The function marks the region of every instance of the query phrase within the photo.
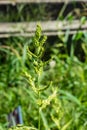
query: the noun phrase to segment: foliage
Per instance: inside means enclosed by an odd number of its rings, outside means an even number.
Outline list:
[[[17,127],[13,127],[8,130],[37,130],[31,127],[19,125],[15,126]]]
[[[5,129],[6,128],[8,124],[6,122],[6,115],[16,107],[20,104],[22,107],[23,117],[25,125],[27,125],[32,128],[42,130],[48,130],[52,129],[59,130],[71,130],[75,129],[82,130],[86,130],[87,126],[86,121],[87,113],[86,109],[87,105],[86,100],[87,83],[86,78],[87,80],[87,75],[86,70],[87,72],[86,62],[87,64],[86,55],[86,34],[81,35],[80,39],[82,39],[82,43],[81,45],[85,55],[85,60],[86,61],[82,62],[74,55],[74,43],[73,45],[72,43],[70,57],[67,52],[67,48],[66,43],[68,42],[67,39],[65,43],[64,44],[63,40],[66,39],[66,35],[62,37],[60,37],[61,41],[60,43],[56,43],[52,46],[51,53],[51,57],[48,61],[44,61],[44,44],[46,40],[46,37],[41,35],[41,30],[40,26],[37,26],[37,29],[35,35],[33,39],[23,41],[24,39],[13,40],[14,43],[9,46],[10,42],[11,41],[8,41],[8,45],[1,45],[0,50],[1,55],[0,58],[1,65],[0,66],[0,72],[1,76],[0,81],[0,100],[1,98],[0,105],[0,118],[1,126],[0,124],[1,129]],[[64,52],[60,53],[62,49]],[[4,64],[2,62],[3,60]]]
[[[41,3],[35,4],[32,3],[28,4],[30,3],[24,4],[24,3],[12,5],[0,5],[0,22],[23,22],[28,21],[26,22],[33,21],[39,21],[56,20],[62,20],[66,19],[71,20],[79,18],[79,19],[83,16],[87,16],[86,12],[87,4],[85,3],[80,3],[78,6],[78,2],[72,2],[72,6],[70,3],[68,6],[67,1],[64,5],[63,3],[61,4],[56,4],[58,3],[53,4],[53,7],[52,4]]]
[[[74,35],[70,37],[69,34],[69,30],[66,31],[66,34],[59,36],[57,40],[54,45],[50,45],[46,52],[51,51],[48,61],[45,57],[46,56],[45,52],[47,42],[46,41],[46,36],[42,36],[41,30],[40,26],[37,26],[36,32],[34,37],[29,39],[19,38],[11,38],[8,40],[6,39],[5,43],[0,45],[0,129],[3,130],[7,129],[8,124],[7,119],[7,115],[12,111],[19,105],[21,105],[22,109],[24,124],[25,126],[17,126],[17,128],[10,128],[10,130],[15,129],[13,130],[20,129],[31,130],[35,129],[42,130],[87,130],[87,33],[83,33],[79,31]],[[18,10],[18,16],[14,18],[14,17],[7,16],[7,20],[12,21],[24,21],[24,18],[22,17],[24,6],[19,4],[17,8]],[[31,16],[27,15],[26,20],[33,20],[32,14],[35,17],[38,13],[36,7],[34,10],[31,6]],[[41,18],[42,14],[44,14],[45,6],[43,6],[43,11],[41,7],[39,8],[41,15],[37,17],[43,21],[44,17]],[[67,5],[65,5],[60,14],[60,18],[58,19],[63,19],[63,14],[65,9]],[[71,11],[70,14],[65,18],[71,21],[73,18]],[[81,22],[82,25],[85,21],[85,18],[83,16]],[[8,6],[8,12],[10,9]]]

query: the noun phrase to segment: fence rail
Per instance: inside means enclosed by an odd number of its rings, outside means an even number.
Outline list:
[[[66,32],[66,30],[68,30],[70,34],[76,33],[78,29],[79,30],[86,32],[87,28],[87,22],[83,23],[85,24],[80,24],[82,23],[78,20],[76,20],[71,22],[67,21],[53,21],[37,22],[31,22],[27,23],[29,22],[19,23],[0,23],[0,37],[4,37],[17,36],[30,36],[34,35],[36,28],[37,24],[39,23],[41,25],[43,33],[49,36],[50,35],[55,35],[62,34]]]
[[[80,20],[73,20],[72,22],[66,21],[50,21],[40,22],[42,29],[43,33],[49,36],[50,35],[56,35],[65,33],[68,29],[69,31],[69,33],[72,34],[76,33],[78,29],[84,32],[86,32],[87,30],[87,20],[82,26]],[[14,23],[0,23],[0,38],[4,37],[17,36],[25,36],[25,37],[34,35],[36,28],[36,26],[38,22],[34,21],[36,22],[24,22],[16,23],[18,22]],[[24,3],[62,3],[69,2],[67,3],[74,2],[87,2],[87,0],[0,0],[0,4],[9,4]]]
[[[11,4],[24,3],[63,3],[61,2],[66,3],[69,2],[67,3],[74,2],[87,2],[87,0],[0,0],[0,4]]]

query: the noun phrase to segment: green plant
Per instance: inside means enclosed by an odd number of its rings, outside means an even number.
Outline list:
[[[36,129],[31,127],[20,125],[15,126],[17,127],[13,127],[8,130],[36,130]]]
[[[58,95],[59,88],[55,86],[55,80],[51,79],[50,81],[48,78],[47,80],[45,76],[50,72],[50,69],[47,69],[48,72],[46,73],[46,69],[50,64],[50,67],[54,68],[56,63],[55,64],[55,60],[53,64],[53,60],[52,60],[54,57],[48,61],[43,61],[44,44],[46,40],[46,37],[41,35],[41,27],[39,26],[37,26],[36,32],[34,37],[33,40],[33,44],[34,44],[32,49],[28,48],[27,55],[28,55],[27,64],[27,68],[24,69],[25,76],[27,77],[27,81],[32,92],[33,97],[35,97],[34,102],[34,108],[35,106],[37,111],[36,111],[38,115],[37,119],[38,125],[38,130],[44,129],[49,130],[54,128],[57,129],[66,130],[68,128],[72,121],[72,118],[70,121],[68,120],[67,119],[65,124],[65,118],[63,118],[64,114],[64,109],[62,108],[62,104],[59,98],[59,93]],[[50,114],[49,111],[52,110],[52,111]],[[29,88],[27,91],[29,92]],[[51,83],[53,82],[53,84]],[[72,95],[71,97],[73,97]],[[45,117],[46,115],[46,119]]]

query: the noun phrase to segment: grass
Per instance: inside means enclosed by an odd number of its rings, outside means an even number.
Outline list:
[[[78,1],[77,3],[67,4],[63,5],[65,4],[44,4],[46,3],[40,4],[18,4],[14,6],[10,5],[6,5],[2,6],[1,4],[0,9],[0,22],[23,22],[28,21],[26,22],[33,21],[38,21],[57,20],[70,19],[74,18],[79,19],[83,16],[87,16],[86,13],[86,11],[87,5],[83,3],[78,4]]]
[[[58,36],[55,40],[46,41],[46,36],[42,36],[41,29],[38,25],[36,31],[34,38],[22,38],[24,37],[6,39],[2,40],[0,46],[0,130],[6,130],[8,125],[7,118],[8,113],[12,111],[19,105],[21,104],[24,123],[25,126],[17,126],[17,128],[11,128],[14,129],[26,129],[34,130],[32,129],[45,130],[87,130],[87,33],[84,33],[77,31],[76,35],[70,36],[68,30],[64,35]],[[84,17],[82,17],[81,22],[84,23],[85,21]],[[20,7],[19,10],[22,11],[23,7]],[[69,14],[69,19],[72,20],[71,16]],[[47,44],[51,41],[52,44]],[[55,41],[55,44],[52,43]]]
[[[24,124],[30,127],[43,130],[70,130],[86,130],[87,128],[86,119],[87,113],[86,109],[87,105],[86,95],[87,87],[87,80],[86,82],[87,77],[86,70],[87,72],[86,62],[87,64],[86,40],[87,34],[79,35],[81,36],[78,40],[72,39],[71,52],[69,56],[66,43],[70,42],[68,38],[64,44],[67,34],[59,39],[59,43],[57,42],[52,45],[50,52],[50,60],[44,60],[44,40],[41,36],[41,32],[39,28],[34,38],[27,39],[21,38],[8,40],[5,45],[0,45],[0,72],[1,76],[0,81],[0,90],[1,94],[0,99],[1,99],[0,104],[0,111],[1,115],[0,119],[1,125],[1,129],[5,129],[7,127],[7,123],[6,118],[7,114],[20,104],[22,107],[23,116]],[[76,49],[75,44],[78,44],[79,50],[83,49],[85,59],[83,63],[80,58],[75,56]],[[81,40],[80,47],[79,44],[79,40]],[[43,54],[39,53],[42,52],[43,49]],[[37,115],[39,111],[39,116]],[[2,62],[3,59],[4,65]],[[27,49],[28,46],[28,51]],[[3,105],[3,110],[2,108]]]

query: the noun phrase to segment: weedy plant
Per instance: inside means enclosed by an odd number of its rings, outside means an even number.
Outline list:
[[[45,37],[47,36],[42,36],[41,32],[41,28],[38,24],[37,27],[35,35],[33,39],[33,48],[27,48],[27,53],[28,57],[26,64],[27,64],[27,68],[23,69],[23,71],[27,79],[27,81],[29,85],[30,90],[32,93],[33,98],[34,102],[34,112],[35,110],[37,114],[36,117],[36,125],[35,125],[38,130],[43,130],[58,129],[65,130],[68,128],[72,121],[72,119],[65,119],[64,115],[67,115],[67,113],[64,113],[64,108],[62,108],[62,103],[60,100],[58,92],[59,91],[58,84],[56,88],[55,83],[55,79],[54,82],[52,78],[51,80],[45,78],[49,77],[47,76],[51,70],[51,73],[52,71],[56,65],[56,61],[53,60],[54,57],[53,57],[48,61],[43,61],[44,45],[45,42],[47,38]],[[27,91],[29,92],[29,88]],[[49,72],[47,72],[48,70]],[[35,109],[36,107],[36,111]],[[50,68],[51,66],[51,69]]]
[[[28,71],[24,71],[25,75],[28,79],[28,82],[30,86],[35,94],[37,98],[37,103],[35,104],[39,107],[37,107],[38,111],[38,130],[42,129],[41,128],[41,123],[40,125],[41,120],[40,116],[42,101],[41,96],[41,92],[45,90],[47,87],[46,85],[46,87],[42,87],[41,84],[40,85],[42,79],[40,78],[42,78],[43,68],[44,64],[41,59],[43,54],[44,50],[43,46],[46,40],[46,36],[42,37],[41,36],[41,30],[40,26],[37,25],[37,27],[34,39],[33,40],[34,45],[33,52],[34,50],[33,54],[28,47],[28,60],[32,62],[29,63],[32,64],[32,69],[30,67],[31,71],[33,69],[33,72],[29,73],[26,72]]]
[[[42,36],[41,32],[41,28],[38,24],[37,27],[35,35],[33,39],[34,47],[32,51],[28,48],[27,47],[28,59],[29,63],[28,64],[28,69],[32,70],[31,72],[29,71],[28,73],[28,70],[24,70],[25,75],[27,78],[27,80],[36,98],[35,106],[37,106],[38,116],[38,130],[44,129],[42,127],[44,123],[44,125],[45,129],[49,130],[49,126],[47,124],[47,120],[46,122],[45,117],[42,111],[45,108],[49,105],[51,101],[55,98],[57,92],[55,89],[54,92],[50,95],[48,95],[50,96],[46,98],[48,99],[43,99],[47,97],[44,96],[45,93],[43,92],[46,91],[50,86],[51,88],[51,81],[50,83],[46,83],[46,81],[44,85],[44,83],[42,83],[44,79],[44,65],[45,67],[47,63],[48,65],[48,62],[44,62],[42,58],[43,57],[44,49],[44,44],[47,38],[46,36]],[[42,119],[43,123],[41,121]]]
[[[13,127],[8,130],[37,130],[31,127],[20,125],[15,126],[17,127]]]

